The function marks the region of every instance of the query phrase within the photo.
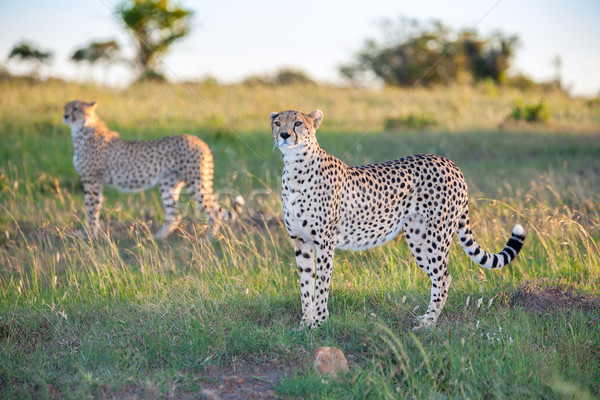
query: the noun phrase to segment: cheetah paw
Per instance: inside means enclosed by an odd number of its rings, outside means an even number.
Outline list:
[[[314,322],[307,323],[305,320],[302,320],[299,324],[294,330],[294,331],[299,332],[307,330],[311,330],[315,329],[315,325]]]
[[[430,318],[426,318],[426,317],[427,316],[423,315],[415,318],[417,325],[411,329],[414,332],[422,331],[426,329],[430,329],[434,326],[435,322],[434,320]]]

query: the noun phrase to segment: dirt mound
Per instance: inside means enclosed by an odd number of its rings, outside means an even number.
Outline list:
[[[533,313],[540,314],[544,313],[548,311],[559,310],[557,311],[579,309],[585,312],[598,312],[600,309],[600,297],[578,293],[577,294],[574,288],[567,284],[561,283],[553,283],[545,281],[539,281],[537,282],[529,282],[519,287],[511,298],[509,303],[511,307],[522,307]]]

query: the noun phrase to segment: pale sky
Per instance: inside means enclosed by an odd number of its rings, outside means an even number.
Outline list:
[[[496,30],[518,35],[521,43],[513,63],[513,70],[527,74],[537,80],[553,79],[555,71],[550,61],[559,54],[563,63],[562,74],[564,83],[577,95],[594,96],[600,94],[600,0],[425,0],[417,1],[387,0],[351,1],[335,0],[275,1],[271,0],[235,1],[220,0],[206,1],[181,0],[180,4],[195,11],[192,33],[174,46],[164,61],[165,72],[172,80],[195,79],[211,75],[224,83],[239,81],[249,75],[275,72],[280,67],[290,67],[302,70],[315,79],[322,81],[339,82],[338,65],[351,61],[367,38],[382,39],[379,23],[386,18],[397,20],[401,16],[427,21],[436,18],[453,29],[472,28],[484,36]],[[74,50],[93,41],[116,38],[129,56],[133,54],[130,39],[112,12],[120,0],[24,0],[20,1],[0,0],[0,62],[5,63],[12,46],[22,39],[28,39],[41,48],[55,52],[54,62],[44,73],[71,79],[80,78],[86,73],[68,60]],[[124,82],[128,77],[125,67],[111,69],[110,80]],[[99,69],[96,76],[101,77],[103,72]]]

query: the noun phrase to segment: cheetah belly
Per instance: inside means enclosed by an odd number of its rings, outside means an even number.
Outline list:
[[[161,177],[162,174],[152,176],[150,175],[141,175],[137,174],[113,172],[114,171],[107,170],[105,174],[105,184],[126,193],[136,193],[144,191],[156,186]]]
[[[336,248],[344,250],[362,250],[384,244],[398,236],[402,229],[403,220],[398,217],[393,220],[389,219],[386,222],[379,225],[373,224],[372,221],[362,221],[358,220],[350,221],[343,225],[340,222],[340,227],[345,227],[342,229],[338,228],[337,240],[338,239]]]

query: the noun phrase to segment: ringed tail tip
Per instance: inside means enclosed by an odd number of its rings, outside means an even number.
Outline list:
[[[513,235],[518,237],[520,238],[524,238],[525,236],[525,232],[523,227],[519,224],[518,224],[514,226],[512,233]]]

